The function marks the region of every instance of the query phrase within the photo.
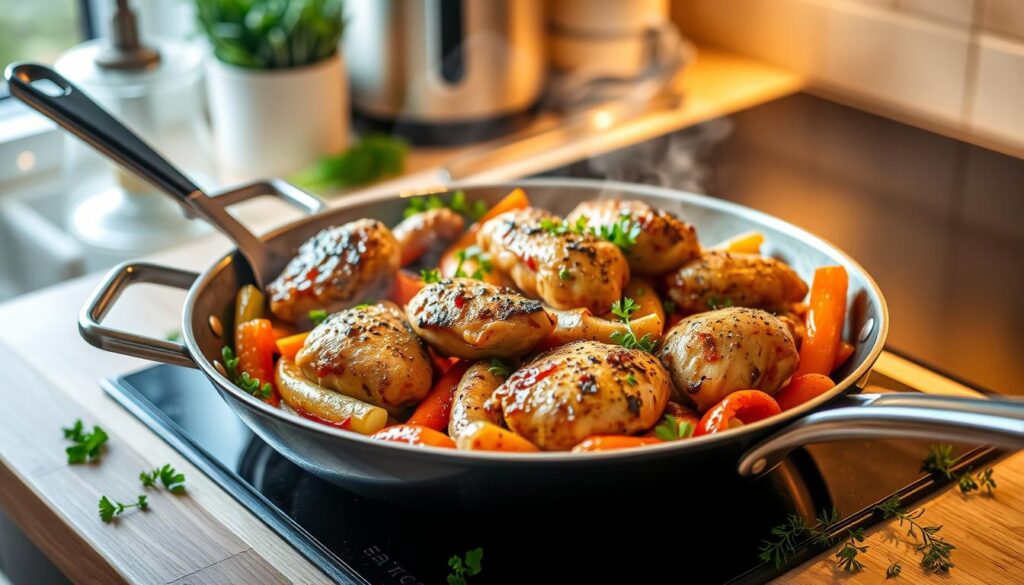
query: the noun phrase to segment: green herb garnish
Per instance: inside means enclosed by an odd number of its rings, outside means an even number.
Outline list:
[[[720,297],[717,295],[712,295],[705,301],[708,308],[712,310],[716,310],[733,306],[733,302],[731,298],[727,297]]]
[[[633,386],[637,386],[638,382],[634,374],[630,373],[626,375],[626,381],[629,385]]]
[[[132,508],[138,508],[142,510],[148,509],[147,495],[139,495],[135,503],[131,503],[127,504],[115,501],[111,501],[105,494],[99,501],[98,506],[99,515],[102,521],[106,523],[112,522],[115,516],[119,516],[126,510]]]
[[[900,575],[902,568],[902,564],[897,560],[893,560],[887,568],[885,574],[886,579],[894,578]]]
[[[671,415],[665,415],[662,420],[654,429],[655,436],[664,441],[671,441],[688,438],[692,436],[695,429],[694,425],[688,420],[682,421],[678,418]]]
[[[864,541],[863,527],[849,530],[847,538],[835,555],[839,567],[849,573],[855,573],[863,570],[863,565],[857,558],[859,554],[867,552],[868,546],[860,544]]]
[[[626,297],[613,303],[611,311],[616,316],[626,325],[627,332],[615,331],[610,335],[612,341],[628,349],[638,349],[650,353],[654,351],[657,341],[648,334],[646,334],[641,338],[637,338],[632,328],[630,320],[632,313],[639,309],[639,305],[630,297]]]
[[[838,511],[834,507],[830,510],[822,510],[817,517],[817,524],[813,526],[808,526],[802,517],[794,514],[789,515],[784,523],[771,529],[770,533],[774,540],[763,540],[760,547],[759,558],[766,562],[771,562],[777,569],[781,569],[795,552],[798,540],[805,536],[809,536],[811,541],[817,546],[828,547],[836,543],[836,538],[832,532],[839,519]]]
[[[75,464],[98,460],[102,454],[102,448],[109,438],[106,432],[99,425],[94,425],[92,432],[85,432],[83,422],[77,418],[72,427],[62,429],[65,438],[71,440],[74,444],[66,448],[67,460],[69,464]]]
[[[345,151],[322,158],[309,167],[291,176],[290,180],[297,185],[311,191],[325,191],[355,187],[371,183],[380,179],[401,174],[405,168],[405,163],[409,147],[408,143],[400,138],[379,134],[371,134],[361,139]]]
[[[923,461],[920,470],[926,472],[939,474],[949,479],[956,479],[961,493],[965,494],[985,488],[989,494],[997,486],[992,476],[994,472],[992,468],[988,467],[974,474],[972,469],[968,468],[965,472],[957,476],[953,472],[956,460],[953,454],[953,446],[948,444],[929,445],[928,454]]]
[[[637,238],[641,232],[641,226],[638,222],[633,221],[628,213],[623,213],[615,224],[608,225],[602,225],[596,228],[592,228],[592,233],[597,236],[612,243],[621,249],[623,252],[628,253],[635,244]]]
[[[428,210],[446,208],[469,217],[474,220],[478,220],[487,213],[488,208],[485,202],[481,200],[471,202],[467,201],[464,191],[459,190],[452,193],[447,202],[438,195],[419,196],[410,198],[407,206],[403,213],[406,218]]]
[[[451,572],[447,577],[447,581],[448,585],[468,585],[467,577],[478,575],[482,570],[483,549],[479,547],[466,552],[464,559],[456,555],[452,556],[448,561]]]
[[[323,309],[315,309],[308,312],[308,317],[314,326],[314,327],[319,325],[326,320],[329,315],[327,311]]]
[[[183,474],[179,473],[168,463],[149,472],[144,471],[140,472],[139,478],[144,487],[154,487],[158,479],[169,492],[176,494],[181,494],[185,492],[185,478]]]
[[[540,220],[540,225],[541,229],[553,235],[560,235],[570,233],[579,235],[586,232],[589,219],[585,216],[581,216],[572,222],[555,218],[545,217]]]
[[[677,305],[672,299],[666,299],[662,301],[663,308],[666,314],[669,315],[676,313]]]
[[[573,278],[570,272],[565,266],[559,268],[558,276],[560,280],[568,280]]]
[[[499,377],[508,378],[510,374],[510,369],[500,360],[495,358],[490,360],[490,365],[488,368],[488,372]]]
[[[492,263],[490,257],[486,254],[477,246],[474,245],[457,251],[455,255],[458,262],[454,274],[456,278],[470,278],[478,280],[483,280],[484,276],[491,273],[493,269]],[[475,262],[477,266],[471,275],[467,275],[463,269],[464,265],[466,261],[471,261]]]
[[[225,372],[230,381],[242,389],[258,398],[267,399],[271,397],[272,393],[272,387],[269,382],[263,383],[258,379],[250,377],[249,373],[244,371],[240,373],[237,371],[239,360],[233,353],[230,347],[224,346],[222,349],[222,356]]]
[[[420,271],[421,280],[426,284],[430,284],[440,282],[441,278],[440,271],[437,269],[425,269]]]
[[[914,512],[907,512],[903,510],[900,498],[894,495],[874,509],[886,519],[895,518],[899,520],[900,528],[906,523],[908,527],[907,535],[919,541],[915,549],[922,555],[921,566],[926,570],[947,572],[955,566],[951,561],[951,553],[956,547],[937,535],[942,529],[942,525],[922,525],[919,520],[925,512],[924,508]]]

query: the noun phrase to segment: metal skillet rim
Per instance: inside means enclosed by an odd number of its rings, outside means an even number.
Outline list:
[[[637,193],[645,191],[649,194],[696,202],[703,206],[743,217],[753,218],[791,234],[806,245],[835,253],[862,273],[879,302],[879,316],[875,341],[865,359],[830,391],[794,409],[758,422],[731,430],[727,433],[709,435],[655,445],[602,452],[574,453],[567,451],[508,453],[413,446],[395,442],[380,441],[352,431],[346,431],[304,419],[268,404],[243,391],[218,372],[200,351],[191,327],[196,298],[215,276],[232,262],[237,250],[232,250],[202,273],[187,293],[182,319],[185,345],[198,367],[232,397],[244,405],[289,424],[344,440],[357,442],[373,448],[406,450],[419,456],[444,460],[463,460],[489,464],[512,465],[527,461],[539,464],[591,463],[640,456],[668,456],[676,452],[711,447],[719,443],[733,442],[765,428],[793,422],[823,404],[847,392],[870,371],[883,349],[889,326],[889,315],[886,301],[876,282],[860,264],[833,244],[777,217],[739,204],[704,195],[661,187],[605,180],[556,178],[552,179],[525,179],[507,183],[456,183],[437,188],[435,192],[487,187],[511,189],[517,187],[591,188],[597,190],[618,190]],[[277,228],[261,237],[271,239],[298,228],[302,225],[350,206],[346,205]],[[398,195],[393,191],[349,196],[345,201],[350,204],[363,204],[395,199]]]

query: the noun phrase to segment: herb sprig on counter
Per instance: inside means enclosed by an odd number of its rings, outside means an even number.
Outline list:
[[[98,507],[99,515],[102,521],[106,523],[112,522],[115,516],[119,516],[128,509],[133,508],[137,508],[141,510],[148,510],[147,495],[138,495],[136,502],[127,504],[111,500],[105,495],[99,500]]]
[[[232,350],[229,346],[222,347],[222,355],[223,363],[228,379],[240,388],[257,397],[263,399],[267,399],[271,397],[272,393],[272,385],[268,382],[263,382],[250,376],[248,372],[243,371],[239,374],[238,369],[239,358],[235,356]]]
[[[869,547],[861,544],[864,540],[863,528],[856,528],[849,531],[846,539],[835,555],[839,567],[849,573],[855,573],[861,571],[864,566],[857,557],[862,553],[866,553]]]
[[[639,309],[639,305],[630,297],[625,297],[612,305],[611,312],[621,320],[626,325],[627,331],[614,331],[610,336],[612,341],[628,349],[638,349],[650,353],[654,351],[657,341],[648,334],[638,339],[633,331],[630,319],[632,314]]]
[[[897,560],[893,560],[887,568],[885,574],[886,579],[894,578],[900,575],[902,571],[902,564]]]
[[[919,522],[925,511],[924,507],[914,512],[907,512],[902,507],[902,503],[899,497],[895,495],[879,505],[874,509],[881,514],[884,519],[898,519],[901,528],[905,523],[908,527],[907,535],[919,541],[915,549],[922,555],[921,565],[925,570],[943,572],[947,572],[955,566],[951,560],[951,552],[957,548],[938,535],[943,525],[925,525]]]
[[[985,488],[989,494],[997,487],[991,467],[987,467],[976,473],[970,468],[960,475],[955,475],[952,470],[956,462],[956,458],[953,454],[953,446],[948,444],[936,444],[929,447],[928,453],[922,463],[920,470],[931,473],[939,474],[949,479],[956,479],[961,493],[966,494]]]
[[[103,446],[108,441],[108,434],[99,426],[94,424],[92,432],[85,432],[83,422],[77,418],[72,426],[62,429],[65,438],[71,440],[74,444],[66,448],[67,460],[69,464],[76,464],[99,460],[102,455]]]
[[[763,540],[760,547],[759,558],[763,561],[772,563],[777,569],[781,569],[796,551],[796,547],[801,538],[808,537],[815,545],[825,547],[831,546],[836,543],[836,538],[832,533],[834,526],[838,523],[839,517],[838,511],[834,507],[829,510],[822,510],[817,517],[817,523],[813,526],[808,526],[802,516],[794,514],[789,515],[784,523],[771,529],[770,534],[773,538]],[[850,553],[844,553],[848,556],[857,556]]]
[[[159,480],[168,491],[174,494],[181,494],[186,491],[185,484],[185,476],[177,471],[169,464],[164,465],[149,472],[144,471],[140,472],[139,478],[144,487],[154,487]]]
[[[464,558],[454,555],[448,559],[448,565],[451,571],[447,578],[448,585],[468,585],[468,577],[478,575],[482,570],[483,549],[479,547],[465,552]]]

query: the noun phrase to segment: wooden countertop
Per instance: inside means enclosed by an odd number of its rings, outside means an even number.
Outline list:
[[[323,582],[323,574],[174,450],[101,391],[97,380],[145,367],[147,362],[94,349],[81,340],[76,329],[78,311],[101,277],[95,273],[0,305],[0,473],[0,506],[74,582],[218,583],[229,582]],[[969,501],[949,491],[928,504],[930,521],[944,523],[950,540],[957,544],[955,582],[1014,583],[1024,563],[1020,544],[1024,536],[1024,454],[996,466],[999,488],[994,498],[971,497]],[[802,80],[786,71],[706,48],[683,82],[688,96],[679,110],[645,118],[610,132],[605,140],[550,149],[553,158],[616,147],[618,141],[639,139],[648,133],[697,122],[799,90]],[[108,318],[109,324],[160,337],[179,328],[183,292],[142,285],[129,290]],[[171,462],[188,477],[188,496],[176,497],[157,490],[150,494],[151,509],[110,525],[98,521],[96,503],[102,494],[130,502],[139,491],[138,471]],[[880,581],[890,557],[904,560],[903,582],[926,582],[950,577],[922,575],[912,550],[900,542],[895,528],[880,528],[869,533],[870,555],[865,572],[854,576],[856,583]],[[60,428],[77,419],[103,426],[110,434],[109,448],[101,464],[67,466]],[[219,235],[213,235],[147,258],[155,262],[200,271],[230,247]],[[274,201],[245,204],[240,215],[259,230],[296,216]],[[844,578],[825,555],[790,572],[781,582],[830,582]],[[452,151],[416,152],[411,163],[418,176],[375,188],[414,187],[439,176],[430,170]],[[523,165],[505,172],[505,179],[523,171]],[[890,358],[889,369],[902,367]],[[496,171],[487,178],[503,178]]]

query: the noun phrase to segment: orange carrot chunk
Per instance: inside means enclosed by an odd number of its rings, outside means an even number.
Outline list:
[[[722,432],[740,424],[749,424],[780,413],[781,409],[777,403],[770,395],[758,390],[742,390],[731,393],[705,413],[697,425],[695,436]]]
[[[436,430],[424,426],[409,424],[401,424],[384,428],[370,436],[374,438],[380,440],[404,443],[417,446],[429,446],[447,448],[455,448],[455,443],[446,435]]]
[[[274,329],[269,319],[253,319],[240,324],[236,328],[235,353],[238,359],[238,373],[247,372],[250,377],[259,380],[261,385],[267,383],[274,384],[274,364],[273,357],[277,348]],[[276,405],[279,401],[278,393],[274,388],[270,397],[264,400]]]
[[[394,302],[403,308],[424,286],[424,282],[419,277],[405,270],[399,270],[396,275],[389,297]]]
[[[785,411],[804,403],[824,393],[833,388],[835,384],[828,376],[812,373],[793,378],[791,382],[777,393],[774,398],[780,408]]]
[[[638,447],[661,443],[661,440],[653,437],[641,436],[619,435],[594,435],[585,439],[572,448],[572,452],[596,452]]]
[[[460,360],[443,374],[426,397],[418,404],[415,410],[406,423],[422,426],[440,431],[447,428],[449,421],[455,390],[470,364],[469,360]]]
[[[809,373],[830,374],[837,358],[845,317],[848,276],[846,270],[841,266],[831,266],[817,269],[813,280],[810,297],[810,307],[806,321],[807,334],[801,345],[799,365],[794,377]]]
[[[303,346],[310,332],[303,332],[294,335],[278,338],[275,343],[278,352],[282,357],[290,360],[294,360],[297,353]]]

